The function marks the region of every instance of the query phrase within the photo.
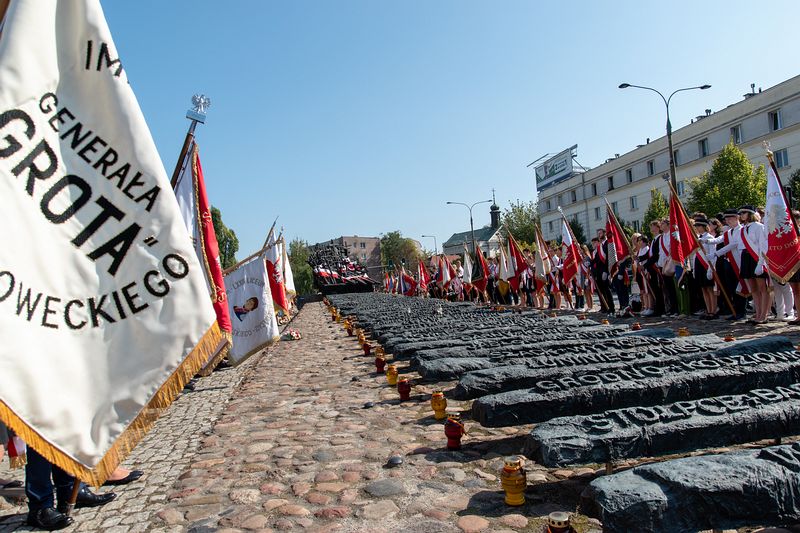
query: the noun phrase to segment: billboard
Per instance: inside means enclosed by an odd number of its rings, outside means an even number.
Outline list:
[[[578,145],[573,146],[559,153],[535,168],[537,191],[559,180],[572,174],[573,170],[573,158]]]

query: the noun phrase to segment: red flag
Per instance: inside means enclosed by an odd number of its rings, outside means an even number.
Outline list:
[[[567,221],[564,217],[562,221],[562,245],[565,249],[562,271],[564,283],[569,284],[578,271],[579,259],[579,254],[576,243],[574,241]]]
[[[423,291],[427,291],[428,286],[430,282],[430,277],[423,261],[420,258],[418,266],[418,282],[420,287]]]
[[[786,199],[781,181],[773,161],[771,159],[768,169],[765,215],[763,222],[768,234],[767,240],[768,248],[766,255],[767,266],[770,274],[784,283],[800,268],[800,240],[798,240],[797,229],[793,221],[790,208]]]
[[[630,251],[627,240],[624,235],[624,231],[615,214],[611,208],[607,205],[608,219],[606,232],[609,245],[613,244],[615,249],[617,262],[621,262],[630,256]],[[610,250],[608,255],[611,255]],[[609,265],[610,267],[614,265]]]
[[[481,249],[477,247],[476,254],[476,263],[474,267],[472,280],[471,281],[472,285],[476,287],[481,294],[486,290],[488,279],[488,275],[489,269],[485,258]]]
[[[204,270],[217,320],[221,330],[231,333],[232,327],[223,276],[218,243],[215,233],[197,145],[193,144],[187,156],[186,163],[176,182],[175,193],[189,234],[193,237],[196,253]]]
[[[696,250],[699,248],[699,243],[693,230],[689,225],[685,214],[677,196],[673,193],[670,197],[670,256],[676,263],[681,264]]]
[[[509,279],[509,283],[514,290],[518,290],[520,285],[521,277],[522,273],[527,269],[527,264],[520,248],[518,244],[511,233],[508,231],[508,256],[509,266],[512,271],[513,277]]]

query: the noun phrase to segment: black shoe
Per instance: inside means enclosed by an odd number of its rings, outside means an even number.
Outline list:
[[[96,494],[92,492],[86,487],[84,486],[79,491],[75,506],[75,509],[101,506],[110,502],[116,498],[116,494],[113,492],[109,492],[102,494]],[[58,511],[62,513],[66,511],[67,506],[67,502],[59,502],[57,507]]]
[[[139,479],[143,474],[143,472],[139,470],[133,470],[124,478],[117,480],[107,480],[104,484],[104,486],[111,485],[124,485],[130,483]]]
[[[73,518],[65,515],[51,507],[47,507],[35,511],[29,512],[27,520],[27,525],[37,528],[51,531],[63,529],[69,526],[74,522]]]

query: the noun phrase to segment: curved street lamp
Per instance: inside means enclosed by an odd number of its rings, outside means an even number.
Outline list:
[[[472,209],[477,205],[485,203],[489,203],[494,200],[477,201],[471,205],[466,204],[466,203],[447,201],[446,204],[451,205],[462,205],[468,208],[470,217],[471,238],[472,242],[472,249],[473,255],[476,254],[476,245],[474,233],[474,227],[473,222]]]
[[[438,247],[436,237],[433,235],[421,235],[421,237],[426,238],[433,238],[434,242],[434,255],[438,254]]]
[[[651,91],[656,93],[660,96],[664,103],[666,108],[666,128],[669,152],[669,157],[671,181],[672,187],[677,191],[676,172],[672,139],[672,130],[669,113],[669,105],[672,97],[679,92],[698,89],[699,90],[705,90],[711,88],[711,85],[707,84],[691,87],[683,88],[676,90],[666,97],[659,91],[654,88],[626,83],[622,83],[617,87],[621,89],[631,88],[637,88]]]

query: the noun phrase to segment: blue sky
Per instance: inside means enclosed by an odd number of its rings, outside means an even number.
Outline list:
[[[468,211],[463,206],[445,206],[447,200],[470,203],[491,197],[492,187],[503,210],[514,200],[535,200],[533,171],[525,166],[542,155],[578,144],[577,161],[590,167],[664,133],[664,105],[654,93],[616,88],[622,81],[670,90],[709,82],[713,89],[679,94],[670,106],[675,129],[709,108],[716,111],[741,99],[752,83],[765,89],[800,73],[796,31],[800,3],[788,0],[765,3],[738,1],[611,2],[459,1],[273,1],[139,0],[135,2],[103,1],[111,32],[168,172],[173,168],[189,122],[184,118],[192,93],[206,93],[212,100],[207,123],[197,133],[210,199],[240,238],[240,258],[257,249],[276,215],[289,238],[300,237],[312,243],[343,235],[377,236],[396,229],[431,249],[433,241],[420,235],[435,234],[440,245],[452,233],[469,229]],[[489,223],[488,205],[475,207],[476,228]]]

